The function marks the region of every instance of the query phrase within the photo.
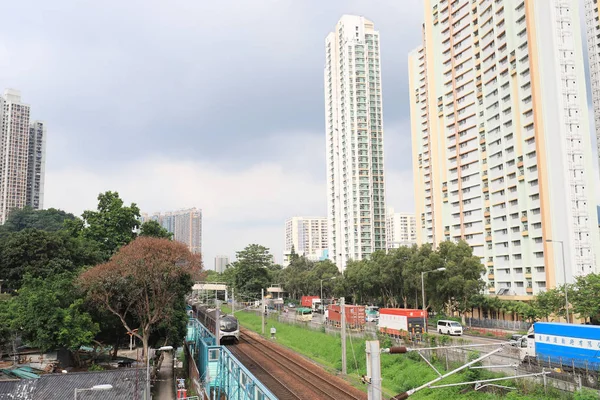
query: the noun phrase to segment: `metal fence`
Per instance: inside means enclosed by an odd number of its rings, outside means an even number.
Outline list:
[[[531,325],[531,323],[522,321],[510,321],[494,319],[486,319],[466,318],[466,327],[475,327],[493,329],[502,329],[516,331],[527,331]]]

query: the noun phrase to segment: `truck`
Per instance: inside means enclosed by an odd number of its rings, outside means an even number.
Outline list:
[[[364,326],[366,322],[365,306],[345,305],[345,315],[346,325],[350,328],[360,328]],[[329,325],[340,326],[341,324],[341,306],[337,304],[327,306],[326,315],[326,321]]]
[[[597,372],[600,365],[600,326],[559,323],[549,323],[537,322],[530,329],[528,333],[517,340],[517,346],[519,350],[519,357],[522,362],[563,369],[576,369]]]
[[[317,312],[320,310],[321,306],[321,300],[319,296],[302,296],[301,301],[301,306],[303,307],[310,308],[313,312]]]
[[[423,320],[427,318],[427,312],[419,309],[384,308],[381,308],[379,312],[378,328],[381,333],[398,336],[409,335],[411,338],[413,335],[423,333]]]

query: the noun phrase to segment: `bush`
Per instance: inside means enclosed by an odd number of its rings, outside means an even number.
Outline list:
[[[599,397],[598,392],[595,391],[590,389],[584,388],[583,388],[576,392],[574,396],[574,400],[597,400]]]
[[[88,367],[88,371],[92,371],[90,372],[97,371],[103,371],[106,369],[102,366],[97,364],[92,364]]]

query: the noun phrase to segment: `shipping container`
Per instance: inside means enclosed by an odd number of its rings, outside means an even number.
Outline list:
[[[314,303],[318,302],[320,305],[320,297],[318,296],[302,296],[301,301],[301,306],[310,308],[314,310]]]
[[[346,323],[349,327],[361,327],[365,325],[366,315],[364,306],[349,305],[345,305],[345,309]],[[330,305],[327,309],[327,322],[333,325],[339,325],[341,322],[341,309],[340,305]]]
[[[415,309],[385,308],[379,309],[379,315],[378,328],[380,332],[392,335],[398,336],[419,334],[423,333],[423,318],[427,319],[427,312],[422,310]]]

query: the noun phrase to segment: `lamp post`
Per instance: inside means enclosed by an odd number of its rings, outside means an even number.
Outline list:
[[[444,267],[442,267],[435,270],[429,271],[424,271],[421,273],[422,287],[422,302],[423,308],[422,306],[423,312],[423,324],[424,334],[427,330],[426,313],[425,289],[424,291],[424,276],[425,274],[431,272],[444,271],[447,269]]]
[[[146,393],[146,398],[147,400],[151,400],[150,389],[151,391],[150,380],[150,361],[149,363],[150,357],[150,350],[148,347],[148,354],[146,355],[147,359],[147,372]],[[155,350],[157,351],[168,351],[173,350],[173,346],[164,346],[157,349]]]
[[[105,390],[110,390],[114,387],[110,384],[100,384],[94,386],[90,388],[78,389],[74,389],[74,399],[77,400],[77,393],[80,392],[86,391]]]
[[[546,239],[546,242],[553,243],[560,243],[561,247],[562,260],[563,268],[564,288],[565,296],[565,306],[566,318],[568,324],[569,322],[569,313],[568,306],[569,308],[568,296],[566,271],[566,267],[564,249],[564,245],[563,241],[548,239]]]
[[[321,297],[321,305],[323,308],[324,311],[323,296],[323,281],[326,280],[335,280],[336,278],[334,275],[333,277],[324,279],[320,279]]]

